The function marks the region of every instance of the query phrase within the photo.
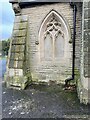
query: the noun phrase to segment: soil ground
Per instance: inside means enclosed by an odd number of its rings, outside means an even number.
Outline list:
[[[77,90],[71,91],[66,91],[64,90],[62,85],[50,84],[51,85],[43,84],[37,85],[33,84],[29,86],[24,90],[18,90],[10,88],[6,88],[5,84],[3,81],[2,88],[2,117],[5,118],[70,118],[70,120],[72,120],[72,118],[76,118],[80,120],[86,119],[84,120],[89,120],[90,110],[90,105],[86,105],[80,104],[76,91]]]

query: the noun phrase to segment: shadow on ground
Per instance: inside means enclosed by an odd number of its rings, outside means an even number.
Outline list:
[[[21,90],[9,89],[5,87],[5,83],[3,83],[3,87],[2,100],[2,114],[3,118],[66,118],[75,116],[81,118],[85,118],[89,117],[86,115],[90,115],[90,105],[86,105],[88,106],[79,103],[79,102],[76,91],[66,91],[64,90],[62,85],[54,85],[56,84],[48,85],[42,85],[44,84],[37,85],[33,84],[27,87],[26,90]]]

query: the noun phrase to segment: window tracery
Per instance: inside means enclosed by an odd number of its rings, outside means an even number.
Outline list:
[[[40,59],[43,60],[60,60],[65,57],[66,54],[67,56],[67,53],[64,53],[67,51],[64,49],[68,49],[67,45],[68,41],[67,43],[66,38],[69,42],[69,37],[68,32],[69,34],[68,28],[64,20],[63,19],[56,11],[52,10],[46,17],[43,22],[41,26],[39,34],[40,40]]]
[[[58,32],[59,33],[63,36],[61,37],[64,37],[64,34],[61,28],[61,24],[58,20],[57,22],[57,19],[56,19],[54,14],[52,14],[52,18],[51,19],[46,25],[47,26],[44,34],[46,38],[47,33],[48,35],[49,33],[52,38],[54,37],[54,38],[58,36]]]
[[[58,57],[63,57],[64,47],[63,49],[64,45],[63,46],[64,42],[64,35],[63,31],[61,27],[61,22],[60,22],[56,19],[54,14],[53,13],[51,19],[46,25],[46,29],[44,33],[44,40],[48,40],[47,43],[48,41],[47,45],[48,44],[46,48],[46,42],[44,41],[45,46],[44,53],[45,53],[44,56],[45,54],[44,58],[48,60],[51,59],[60,58]],[[60,46],[61,50],[59,48]],[[47,55],[48,53],[48,57]]]

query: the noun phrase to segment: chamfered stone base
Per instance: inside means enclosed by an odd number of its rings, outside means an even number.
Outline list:
[[[80,81],[80,78],[77,83],[77,88],[78,98],[80,99],[80,103],[86,104],[87,106],[88,102],[90,105],[90,90],[84,88]]]
[[[26,76],[16,76],[10,77],[5,75],[4,77],[5,83],[6,81],[6,86],[10,88],[21,89],[25,89],[28,84],[29,86],[30,81],[29,80]]]

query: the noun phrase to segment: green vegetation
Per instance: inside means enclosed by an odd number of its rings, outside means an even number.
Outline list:
[[[10,44],[10,39],[6,40],[0,41],[0,56],[3,56],[1,57],[6,56],[8,55],[8,52]]]

